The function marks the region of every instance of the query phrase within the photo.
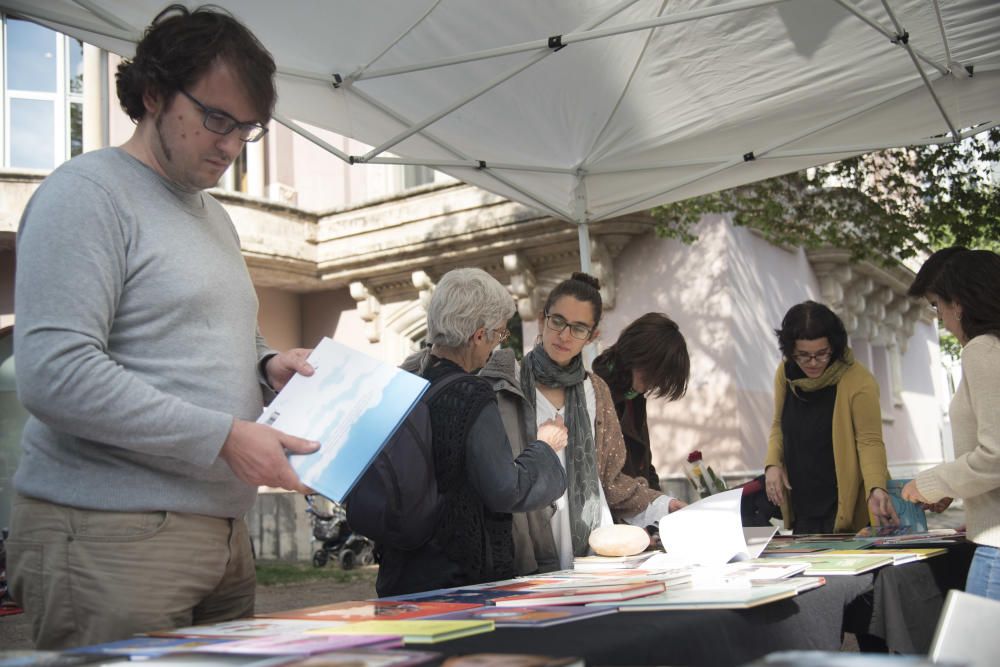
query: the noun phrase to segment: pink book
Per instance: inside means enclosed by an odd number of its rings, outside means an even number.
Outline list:
[[[402,637],[390,635],[329,635],[307,636],[285,636],[277,635],[273,636],[232,641],[199,647],[198,652],[210,653],[272,655],[285,655],[289,654],[312,655],[348,648],[384,649],[402,647]]]
[[[528,593],[499,598],[494,601],[495,606],[536,606],[584,604],[594,602],[610,602],[633,599],[664,592],[667,586],[662,582],[655,581],[611,586],[588,586],[576,588],[564,588]]]

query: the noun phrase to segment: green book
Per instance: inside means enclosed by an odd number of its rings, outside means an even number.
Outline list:
[[[737,586],[713,588],[691,588],[671,589],[664,593],[631,600],[613,603],[621,612],[632,611],[720,609],[747,609],[795,596],[798,591],[797,585],[783,582],[771,585],[749,586]],[[606,606],[610,603],[592,603],[587,606]]]
[[[824,552],[816,554],[800,554],[787,562],[795,561],[808,563],[808,567],[804,573],[811,576],[820,575],[855,575],[877,569],[884,566],[894,564],[894,559],[892,555],[882,555],[877,553],[867,554],[832,554],[828,552]]]
[[[430,620],[376,620],[349,623],[316,632],[322,634],[400,635],[406,644],[429,644],[492,631],[495,626],[492,620],[459,621]]]

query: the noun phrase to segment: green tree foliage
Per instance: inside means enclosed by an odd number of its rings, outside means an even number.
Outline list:
[[[995,248],[1000,244],[1000,129],[994,128],[960,142],[881,151],[653,209],[660,236],[694,241],[693,227],[704,214],[733,212],[735,224],[756,229],[772,243],[808,247],[833,246],[849,250],[856,259],[866,258],[884,262],[891,257],[904,259],[920,252],[954,244]]]

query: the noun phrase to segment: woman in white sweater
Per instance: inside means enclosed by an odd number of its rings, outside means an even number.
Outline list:
[[[967,515],[967,535],[977,546],[966,584],[966,592],[1000,600],[1000,255],[989,251],[948,248],[932,255],[921,269],[910,291],[912,296],[924,296],[937,311],[944,327],[956,336],[962,345],[962,378],[950,405],[955,460],[924,471],[904,487],[902,494],[906,500],[928,504],[956,497],[964,498]]]

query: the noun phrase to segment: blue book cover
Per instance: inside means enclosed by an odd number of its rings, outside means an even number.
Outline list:
[[[312,376],[295,375],[257,421],[296,436],[320,442],[322,447],[314,454],[290,456],[291,464],[305,484],[329,499],[341,504],[365,470],[403,421],[429,385],[425,379],[335,342],[325,337],[310,354],[309,361],[316,371]]]
[[[197,652],[210,645],[230,642],[232,640],[217,638],[163,637],[154,637],[140,636],[126,639],[93,645],[69,649],[68,653],[111,655],[122,655],[136,658],[166,655],[170,653],[187,652]]]

